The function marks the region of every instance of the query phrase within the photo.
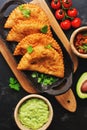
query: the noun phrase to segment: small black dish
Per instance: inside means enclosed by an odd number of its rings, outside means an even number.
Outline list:
[[[73,63],[68,53],[61,42],[60,41],[55,34],[53,30],[52,30],[54,38],[57,40],[60,45],[62,49],[64,58],[64,62],[65,70],[64,78],[55,78],[57,79],[56,82],[51,85],[45,86],[39,83],[38,83],[36,78],[32,78],[32,72],[30,71],[22,71],[25,73],[29,80],[31,80],[31,81],[33,85],[37,90],[38,92],[43,93],[43,92],[47,93],[51,95],[59,95],[65,93],[69,88],[70,90],[71,84],[72,86],[73,72]],[[1,38],[5,41],[5,43],[10,50],[12,54],[14,50],[14,49],[17,44],[18,43],[12,42],[11,43],[6,41],[6,36],[9,30],[8,29],[4,29],[4,25],[7,18],[12,10],[17,6],[21,4],[26,3],[26,1],[20,0],[10,0],[6,2],[5,2],[0,10],[0,34]],[[17,62],[19,61],[20,57],[14,57]]]

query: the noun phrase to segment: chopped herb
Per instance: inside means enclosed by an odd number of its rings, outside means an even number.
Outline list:
[[[53,46],[51,44],[47,44],[49,45],[45,46],[45,48],[49,49]]]
[[[33,72],[31,76],[34,78],[37,78],[37,82],[45,86],[50,85],[51,85],[55,82],[56,82],[57,79],[55,79],[57,78],[49,75],[43,74],[37,72]]]
[[[35,78],[39,75],[37,74],[39,73],[35,72],[33,74],[32,72],[32,77]]]
[[[27,10],[23,10],[22,12],[24,16],[28,18],[30,15],[31,11],[26,9]]]
[[[23,5],[20,5],[19,8],[21,11],[24,9]]]
[[[23,5],[20,5],[19,8],[22,13],[24,16],[25,17],[27,18],[30,17],[31,11],[27,9],[24,9]]]
[[[30,54],[33,52],[33,48],[34,47],[30,46],[27,48],[27,52]]]
[[[20,84],[19,83],[15,78],[11,77],[10,76],[9,82],[9,86],[10,88],[15,90],[18,91],[20,90]]]
[[[85,43],[81,46],[79,46],[79,48],[85,50],[87,53],[87,43]]]
[[[45,34],[46,34],[48,30],[48,26],[46,25],[43,27],[42,27],[40,31]]]
[[[42,78],[40,77],[38,77],[38,83],[41,83],[42,82]]]

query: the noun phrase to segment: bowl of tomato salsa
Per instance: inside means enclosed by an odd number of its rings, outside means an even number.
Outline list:
[[[87,26],[83,26],[77,29],[71,34],[70,41],[71,48],[72,50],[78,57],[83,58],[87,58]]]

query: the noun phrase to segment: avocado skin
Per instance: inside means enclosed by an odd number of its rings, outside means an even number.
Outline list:
[[[83,99],[87,98],[87,93],[82,93],[81,90],[81,86],[84,81],[87,80],[87,72],[84,72],[80,77],[77,83],[76,88],[77,95],[82,99]]]

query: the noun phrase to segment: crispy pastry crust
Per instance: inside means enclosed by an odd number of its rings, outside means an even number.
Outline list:
[[[22,20],[23,21],[32,19],[42,21],[46,24],[49,24],[49,20],[46,14],[43,10],[42,8],[35,4],[32,4],[28,3],[26,4],[22,4],[24,9],[26,9],[30,10],[31,14],[30,12],[30,17],[26,17],[24,16],[19,8],[19,6],[18,6],[12,11],[7,20],[4,26],[6,28],[11,28]]]
[[[41,33],[41,29],[46,26],[47,26],[47,33],[46,34],[50,36],[52,36],[52,35],[49,24],[44,24],[43,22],[36,20],[37,21],[33,20],[25,20],[27,21],[22,21],[14,26],[13,27],[9,32],[7,36],[7,41],[13,41],[20,42],[25,36],[36,33]]]
[[[60,53],[56,53],[58,52],[53,48],[52,47],[50,48],[45,48],[45,46],[43,45],[38,45],[40,46],[35,46],[33,51],[30,55],[27,51],[24,55],[20,61],[18,65],[17,69],[22,70],[30,70],[37,71],[43,73],[48,74],[59,77],[63,78],[64,76],[64,69],[63,58]]]
[[[36,33],[37,34],[32,34],[27,36],[19,42],[15,49],[14,54],[15,55],[22,55],[26,53],[28,46],[33,46],[31,47],[42,45],[46,46],[50,44],[57,52],[61,54],[62,58],[63,56],[62,51],[59,45],[54,38],[47,35],[46,34]]]

